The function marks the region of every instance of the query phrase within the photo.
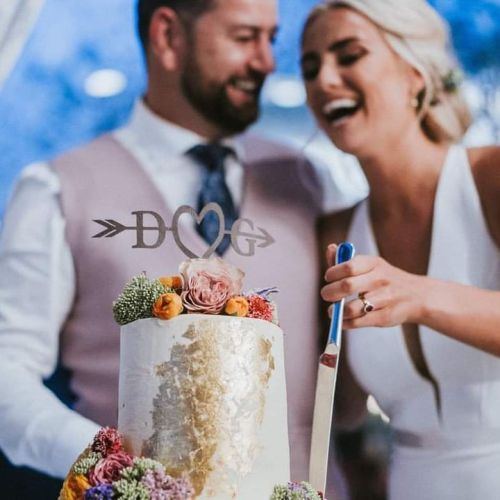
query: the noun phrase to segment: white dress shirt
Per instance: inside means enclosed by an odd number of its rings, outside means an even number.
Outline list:
[[[41,382],[55,370],[58,359],[60,330],[71,307],[75,291],[75,277],[72,257],[65,235],[65,223],[58,200],[60,186],[57,175],[44,163],[30,165],[21,175],[6,212],[0,239],[0,381],[0,446],[13,463],[30,466],[57,477],[65,477],[72,463],[88,444],[99,427],[94,423],[66,407]],[[114,132],[114,137],[137,159],[172,209],[184,204],[196,207],[202,167],[184,154],[190,147],[205,141],[194,133],[167,122],[155,115],[139,101],[128,125]],[[366,196],[363,186],[348,185],[350,174],[337,165],[335,169],[318,168],[318,174],[325,189],[323,208],[326,213],[350,206]],[[226,179],[236,205],[240,202],[242,194],[243,167],[235,157],[228,157],[225,163]],[[243,153],[236,142],[228,140],[223,142],[234,148],[241,161]]]

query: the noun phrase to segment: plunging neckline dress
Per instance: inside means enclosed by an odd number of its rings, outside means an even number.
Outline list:
[[[419,373],[408,351],[401,326],[387,328],[361,328],[347,332],[347,358],[357,380],[368,393],[372,394],[389,418],[394,434],[394,441],[389,480],[389,500],[500,500],[500,358],[471,347],[424,326],[418,326],[423,354],[432,376],[429,380]],[[434,278],[500,291],[500,252],[488,231],[465,148],[453,145],[448,152],[439,180],[434,208],[428,275]],[[368,202],[364,201],[356,208],[348,237],[355,244],[357,254],[379,255],[369,216]]]

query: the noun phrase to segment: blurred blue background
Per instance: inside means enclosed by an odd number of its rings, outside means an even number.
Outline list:
[[[134,30],[134,0],[46,0],[42,8],[29,38],[12,72],[0,92],[0,219],[15,176],[28,163],[49,158],[60,152],[89,140],[95,136],[120,125],[128,118],[134,100],[144,90],[145,76],[138,42]],[[466,139],[470,144],[483,144],[500,139],[500,0],[435,0],[431,2],[450,23],[455,47],[467,76],[465,87],[467,97],[473,109],[476,120]],[[269,134],[300,145],[308,143],[316,128],[304,105],[304,94],[298,71],[298,43],[301,26],[307,13],[318,0],[280,0],[280,31],[276,46],[278,70],[265,87],[263,95],[263,115],[256,127]],[[320,149],[328,147],[320,142]]]

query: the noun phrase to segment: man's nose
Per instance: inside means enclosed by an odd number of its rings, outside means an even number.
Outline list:
[[[271,43],[269,39],[263,37],[258,40],[255,48],[255,52],[252,57],[251,64],[251,68],[264,74],[268,74],[274,71],[275,67],[275,61]]]

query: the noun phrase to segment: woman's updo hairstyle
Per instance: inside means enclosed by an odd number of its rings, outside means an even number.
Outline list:
[[[460,90],[461,74],[450,45],[447,25],[435,10],[424,0],[326,0],[311,11],[304,26],[303,35],[316,18],[329,9],[341,7],[352,8],[365,16],[378,27],[389,44],[396,53],[422,75],[425,83],[424,89],[418,96],[418,110],[423,130],[430,139],[436,142],[457,142],[462,138],[471,122],[470,112]]]

